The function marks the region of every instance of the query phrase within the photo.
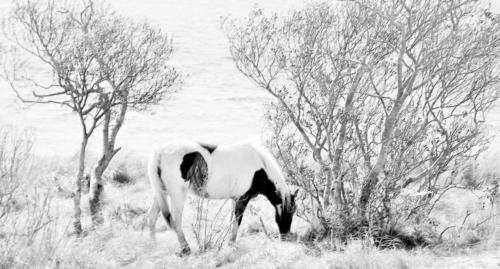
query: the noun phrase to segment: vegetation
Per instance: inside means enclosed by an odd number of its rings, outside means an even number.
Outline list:
[[[243,219],[237,241],[228,244],[233,207],[229,201],[210,201],[204,198],[189,196],[183,215],[191,229],[185,229],[188,242],[197,243],[197,251],[188,257],[177,257],[178,244],[175,233],[169,231],[164,221],[158,221],[157,240],[149,238],[145,218],[151,199],[143,154],[119,148],[115,141],[129,111],[146,109],[171,93],[179,81],[179,73],[167,65],[172,51],[171,40],[159,29],[116,15],[108,6],[86,1],[81,2],[17,1],[3,26],[12,47],[0,46],[0,73],[23,102],[38,104],[54,104],[73,112],[82,127],[82,145],[76,158],[35,156],[33,148],[37,145],[32,132],[0,125],[0,268],[365,268],[491,268],[497,266],[500,235],[498,150],[493,149],[494,156],[484,156],[491,138],[487,133],[484,116],[498,99],[500,21],[496,14],[478,8],[473,0],[392,0],[388,1],[360,0],[309,4],[303,9],[280,16],[256,9],[244,20],[225,20],[224,27],[236,65],[241,72],[274,96],[276,102],[268,107],[267,117],[272,133],[269,144],[280,160],[288,179],[301,189],[300,211],[292,226],[293,235],[280,241],[273,208],[262,196],[251,201]],[[86,171],[87,141],[96,130],[101,131],[103,148],[92,170],[92,191],[87,193]],[[103,190],[103,173],[110,170],[110,184]],[[71,227],[81,236],[72,236]],[[410,251],[398,248],[416,248]]]
[[[102,222],[100,199],[103,189],[102,176],[111,161],[121,148],[115,145],[118,133],[123,124],[128,110],[143,110],[161,100],[179,80],[179,75],[175,69],[167,65],[172,50],[171,41],[165,33],[147,24],[137,23],[127,18],[116,15],[108,6],[88,0],[80,4],[67,2],[61,3],[54,1],[24,1],[16,2],[13,9],[4,24],[6,36],[18,50],[20,57],[11,59],[11,65],[5,69],[3,76],[23,102],[39,104],[57,104],[75,113],[81,125],[82,136],[78,170],[75,181],[74,197],[74,228],[77,235],[82,233],[80,202],[83,178],[85,171],[85,158],[88,141],[96,129],[101,128],[102,136],[102,152],[99,160],[93,169],[90,202],[94,224]],[[41,69],[48,72],[49,80],[35,76]]]
[[[11,197],[12,203],[2,203],[0,207],[11,204],[9,211],[0,221],[0,268],[13,268],[47,267],[52,268],[136,268],[140,267],[157,268],[228,268],[241,267],[260,268],[265,267],[322,268],[334,265],[338,268],[401,268],[424,267],[429,268],[456,267],[470,267],[480,264],[495,266],[495,252],[482,252],[498,248],[499,224],[500,219],[491,214],[491,209],[483,204],[487,200],[476,198],[481,192],[470,193],[464,190],[447,192],[436,205],[434,215],[445,225],[449,227],[442,235],[444,243],[434,248],[414,251],[394,250],[381,250],[373,245],[370,238],[360,240],[352,239],[341,246],[343,251],[331,251],[331,247],[324,241],[309,242],[305,239],[308,229],[300,219],[296,219],[292,228],[299,236],[297,241],[278,241],[278,229],[274,221],[274,209],[262,196],[249,204],[249,211],[245,214],[237,241],[231,244],[222,244],[230,229],[231,204],[223,201],[212,201],[210,207],[207,200],[190,197],[186,203],[185,218],[190,221],[193,229],[186,229],[189,242],[198,242],[198,252],[185,259],[175,255],[178,246],[175,233],[168,232],[164,221],[159,221],[156,241],[151,240],[143,223],[150,201],[150,193],[141,159],[120,154],[110,168],[127,167],[130,174],[136,175],[139,180],[129,184],[109,185],[105,191],[103,214],[109,221],[87,232],[85,237],[76,238],[68,234],[71,226],[72,208],[68,206],[71,200],[59,187],[64,188],[74,169],[78,168],[78,160],[38,158],[21,150],[17,150],[18,159],[2,158],[2,168],[11,163],[23,163],[15,177],[8,179],[20,187]],[[8,137],[9,143],[0,144],[4,156],[14,156],[11,145],[27,145],[18,148],[30,148],[34,138],[28,133],[5,128],[2,137]],[[87,204],[82,204],[83,217],[91,210]],[[475,168],[471,173],[476,177],[481,173]],[[54,177],[61,179],[61,186],[51,179]],[[457,252],[461,252],[461,257],[456,259]],[[464,220],[467,211],[472,213]],[[1,185],[6,186],[4,176]],[[82,223],[87,223],[84,217]]]
[[[56,249],[57,242],[63,236],[54,233],[57,228],[61,228],[61,223],[52,215],[53,209],[52,205],[53,197],[37,182],[30,182],[27,178],[33,177],[33,158],[31,154],[34,139],[30,131],[23,131],[12,127],[2,126],[0,130],[0,246],[0,268],[11,268],[19,263],[19,259],[30,253],[31,263],[35,264],[44,263]]]
[[[387,1],[356,0],[337,3],[314,3],[287,16],[267,15],[258,8],[244,21],[227,20],[224,29],[229,39],[231,53],[238,69],[248,78],[275,97],[276,103],[270,107],[267,114],[273,133],[270,144],[281,161],[291,181],[303,190],[302,217],[312,223],[320,223],[321,237],[345,238],[362,234],[387,234],[401,226],[423,225],[442,195],[453,188],[474,188],[462,180],[463,164],[475,159],[488,146],[489,138],[484,132],[484,117],[499,96],[500,19],[489,11],[478,8],[478,3],[472,0],[408,1],[401,0]]]

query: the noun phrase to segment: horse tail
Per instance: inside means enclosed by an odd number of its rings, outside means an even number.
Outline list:
[[[161,151],[155,151],[152,155],[149,161],[148,166],[148,171],[150,182],[156,202],[158,203],[159,208],[167,223],[172,228],[172,217],[170,211],[169,203],[167,199],[168,193],[164,182],[162,178],[161,159]]]

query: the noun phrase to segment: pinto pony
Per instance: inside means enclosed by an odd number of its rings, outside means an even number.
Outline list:
[[[233,199],[235,204],[231,241],[236,240],[238,229],[241,223],[243,214],[250,200],[260,194],[265,195],[276,210],[275,218],[281,235],[289,233],[292,220],[295,209],[295,200],[296,192],[292,194],[287,185],[276,161],[267,151],[258,146],[250,144],[239,144],[215,146],[187,140],[180,140],[170,142],[161,148],[154,151],[149,161],[148,171],[154,199],[148,215],[151,235],[154,236],[156,220],[160,211],[168,224],[176,232],[181,248],[181,254],[190,254],[190,249],[182,230],[182,217],[183,209],[188,190],[199,196],[212,199]]]

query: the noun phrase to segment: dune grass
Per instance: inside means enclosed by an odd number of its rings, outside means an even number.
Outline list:
[[[61,195],[53,178],[57,177],[63,187],[70,187],[67,183],[72,176],[65,167],[72,161],[48,161],[34,166],[38,191],[50,199],[50,205],[46,212],[48,223],[42,226],[30,243],[25,239],[12,244],[13,255],[0,261],[0,268],[468,268],[473,267],[494,268],[500,261],[498,253],[500,242],[500,220],[497,208],[488,207],[486,201],[479,199],[480,194],[461,190],[450,191],[437,206],[433,217],[441,224],[435,229],[442,231],[451,225],[443,234],[443,243],[428,248],[409,251],[392,249],[386,250],[377,249],[368,241],[353,240],[335,252],[321,244],[305,244],[299,241],[287,242],[278,240],[273,208],[263,197],[252,200],[244,217],[236,243],[224,242],[219,248],[205,249],[199,247],[193,230],[196,219],[197,200],[191,195],[186,205],[184,217],[184,231],[195,253],[187,257],[178,257],[179,246],[174,231],[168,230],[163,219],[158,219],[156,240],[151,239],[143,218],[151,201],[151,192],[143,169],[144,163],[125,154],[113,163],[113,167],[127,167],[127,171],[134,179],[133,184],[114,184],[109,180],[105,187],[104,205],[105,223],[97,228],[91,228],[87,198],[83,196],[82,205],[85,236],[80,239],[71,234],[70,225],[72,211],[71,200],[67,195]],[[210,202],[209,214],[202,219],[207,224],[211,224],[221,205],[225,205],[220,214],[227,219],[218,220],[217,230],[230,223],[231,204],[223,201]],[[291,229],[300,237],[307,232],[308,224],[296,217]],[[16,223],[26,223],[30,218],[26,206],[22,206],[16,216]]]

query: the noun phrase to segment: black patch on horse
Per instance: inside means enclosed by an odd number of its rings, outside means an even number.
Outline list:
[[[261,169],[255,172],[251,187],[249,191],[252,190],[258,194],[261,194],[267,197],[270,202],[274,205],[280,204],[282,203],[282,199],[276,188],[275,184],[271,181],[264,170],[265,169]]]
[[[203,143],[199,143],[199,145],[205,149],[211,154],[217,149],[217,145],[207,144]]]
[[[255,173],[249,190],[236,201],[235,211],[235,215],[239,224],[241,223],[243,214],[249,201],[253,198],[260,194],[266,196],[271,203],[275,206],[282,203],[282,198],[278,193],[275,185],[269,178],[266,173],[264,169],[257,170]]]
[[[162,191],[166,191],[166,186],[164,184],[163,180],[161,180],[159,181],[161,186],[160,187]],[[157,169],[157,173],[160,179],[161,179],[161,175],[162,171],[160,167],[158,165]]]
[[[167,223],[170,227],[174,227],[172,225],[172,217],[168,209],[169,208],[161,207],[160,208],[160,209]],[[157,169],[157,173],[160,179],[160,181],[159,181],[161,186],[160,187],[162,191],[166,191],[166,187],[164,184],[163,180],[161,180],[161,176],[162,172],[161,168],[158,165]]]
[[[189,181],[191,187],[196,194],[204,195],[205,190],[204,189],[207,180],[208,174],[208,167],[206,162],[202,155],[198,152],[192,152],[185,155],[181,164],[180,167],[182,177],[185,181]]]

